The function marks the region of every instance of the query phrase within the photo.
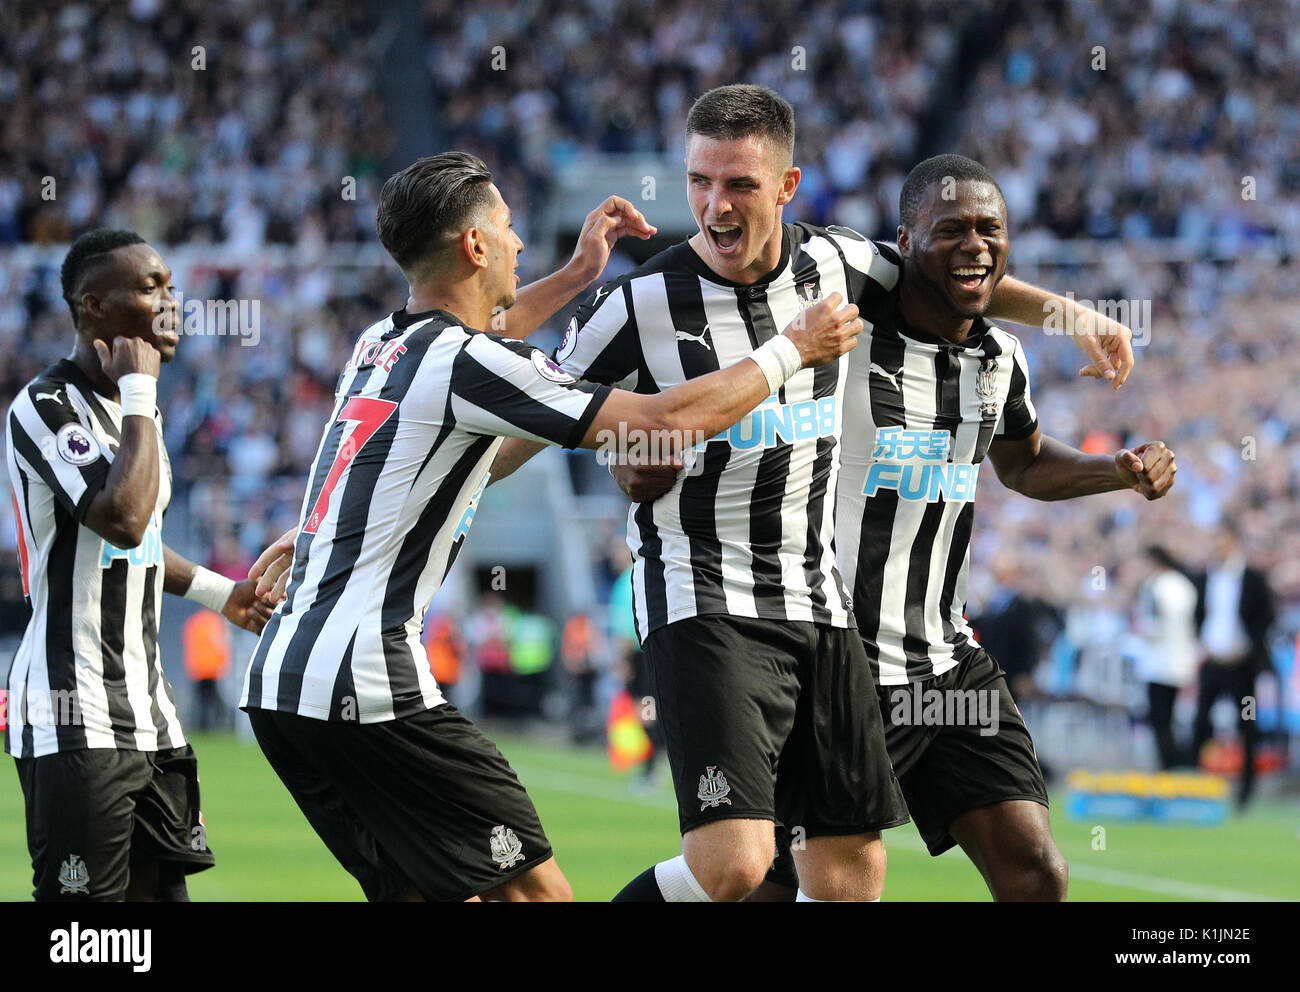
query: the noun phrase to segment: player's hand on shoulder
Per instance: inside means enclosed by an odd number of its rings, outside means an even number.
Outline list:
[[[634,502],[650,502],[665,494],[675,485],[677,476],[683,466],[680,460],[674,458],[667,464],[633,464],[625,462],[611,461],[610,472],[622,491]]]
[[[858,336],[864,328],[864,322],[858,316],[858,307],[853,304],[843,305],[843,297],[837,292],[833,292],[821,301],[798,314],[783,332],[797,345],[804,368],[827,364],[856,347]]]
[[[274,611],[276,601],[257,594],[257,581],[247,579],[236,583],[222,611],[223,616],[239,627],[259,635]]]
[[[111,347],[101,339],[94,339],[93,345],[105,374],[115,381],[128,374],[146,374],[157,378],[160,372],[161,356],[157,349],[144,339],[119,336],[112,339]]]
[[[273,606],[283,599],[290,574],[297,531],[296,527],[285,532],[272,544],[265,549],[249,569],[248,578],[254,582],[256,595],[268,599]]]
[[[644,216],[627,199],[611,195],[599,206],[587,215],[571,260],[569,264],[589,283],[595,281],[604,269],[613,247],[621,237],[632,236],[645,240],[657,233],[657,228],[647,222]]]
[[[1126,485],[1140,493],[1149,501],[1163,497],[1173,485],[1177,469],[1173,451],[1161,441],[1145,443],[1132,450],[1122,448],[1115,456],[1118,475]]]

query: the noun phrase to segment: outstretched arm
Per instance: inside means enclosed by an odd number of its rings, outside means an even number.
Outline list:
[[[628,200],[612,195],[587,216],[572,257],[561,269],[520,289],[513,307],[499,314],[501,327],[496,317],[490,329],[507,337],[522,340],[601,276],[613,247],[621,237],[630,236],[647,239],[658,232]]]
[[[1108,379],[1117,390],[1128,377],[1135,363],[1132,345],[1133,332],[1128,327],[1074,300],[1039,288],[1007,275],[999,284],[991,301],[988,315],[994,319],[1017,323],[1032,327],[1043,327],[1047,324],[1071,328],[1069,336],[1089,359],[1089,364],[1079,371],[1080,376]]]
[[[695,445],[690,435],[711,437],[733,425],[800,370],[831,362],[854,348],[864,325],[855,304],[841,306],[842,296],[835,292],[796,317],[783,333],[764,343],[746,358],[726,368],[678,384],[660,393],[645,395],[617,389],[611,390],[589,425],[580,446],[620,454],[643,439],[666,438],[672,456]]]
[[[1164,496],[1172,486],[1177,471],[1173,452],[1162,442],[1148,442],[1132,450],[1122,449],[1113,456],[1087,454],[1035,430],[1029,437],[1018,441],[996,440],[990,445],[989,454],[999,479],[1009,488],[1032,499],[1052,501],[1132,488],[1150,501]]]
[[[259,597],[256,592],[256,583],[250,580],[236,582],[195,564],[164,544],[164,591],[191,599],[219,612],[237,627],[259,634],[273,611],[275,602]]]

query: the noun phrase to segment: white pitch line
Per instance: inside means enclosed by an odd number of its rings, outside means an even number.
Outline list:
[[[1071,878],[1079,878],[1100,884],[1134,889],[1198,901],[1233,902],[1283,901],[1276,897],[1087,864],[1071,859],[1069,866]],[[668,809],[673,809],[675,805],[671,799],[654,795],[638,796],[619,786],[578,774],[548,770],[511,763],[525,787],[534,784],[541,788],[595,799]],[[887,847],[900,848],[917,853],[928,853],[924,843],[918,838],[905,833],[893,832],[886,835]]]
[[[1134,888],[1184,898],[1195,901],[1240,902],[1283,901],[1279,897],[1269,896],[1149,875],[1069,861],[1070,878],[1081,878],[1102,884]]]

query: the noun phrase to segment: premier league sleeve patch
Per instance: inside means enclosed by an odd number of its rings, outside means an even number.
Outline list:
[[[69,423],[60,428],[56,436],[56,449],[60,457],[67,462],[78,467],[89,465],[97,460],[101,454],[101,447],[99,441],[89,430],[79,423]]]
[[[576,380],[540,350],[535,350],[532,354],[532,362],[536,373],[544,379],[553,383],[564,385],[573,384]]]
[[[570,320],[554,358],[561,363],[567,360],[576,348],[579,330],[577,315]]]

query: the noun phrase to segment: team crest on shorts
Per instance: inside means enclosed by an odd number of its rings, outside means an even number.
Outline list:
[[[491,855],[498,868],[503,871],[524,860],[521,842],[512,830],[503,825],[499,825],[493,828],[490,840]]]
[[[58,879],[61,885],[60,894],[88,894],[89,873],[83,860],[78,855],[72,854],[61,864]]]
[[[728,797],[731,789],[724,774],[714,766],[707,766],[705,775],[700,776],[697,797],[701,802],[701,811],[711,807],[717,807],[723,804],[731,805],[731,801]]]

